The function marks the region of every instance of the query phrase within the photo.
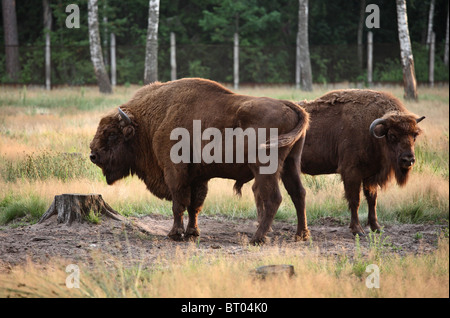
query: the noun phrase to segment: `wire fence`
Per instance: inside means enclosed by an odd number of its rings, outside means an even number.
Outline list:
[[[239,51],[239,83],[295,84],[295,60],[296,48],[292,46],[274,46],[268,47],[240,46]],[[323,45],[310,47],[310,52],[313,82],[326,84],[345,81],[358,83],[367,81],[367,49],[364,45],[362,59],[358,60],[358,45]],[[176,70],[177,78],[190,77],[202,77],[225,83],[233,83],[233,45],[191,44],[177,44],[176,49]],[[85,46],[51,46],[51,85],[84,85],[97,84],[90,57],[89,45]],[[116,73],[118,85],[143,83],[145,52],[145,46],[118,46],[116,48]],[[375,44],[373,51],[373,82],[402,82],[403,77],[400,62],[400,53],[398,44]],[[44,46],[19,46],[21,71],[18,83],[44,85],[45,81]],[[416,44],[413,47],[417,81],[427,83],[429,59],[427,46]],[[158,49],[158,80],[163,81],[171,80],[170,45],[160,45]],[[448,67],[443,64],[444,43],[436,45],[435,81],[448,82]],[[0,83],[13,83],[5,73],[5,55],[0,53]],[[109,48],[104,49],[106,68],[110,71]]]

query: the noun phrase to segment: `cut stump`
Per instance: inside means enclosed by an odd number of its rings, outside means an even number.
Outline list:
[[[103,215],[117,221],[123,222],[127,225],[131,225],[139,229],[140,231],[149,234],[148,230],[141,225],[135,222],[135,223],[130,222],[127,218],[121,215],[105,202],[100,194],[63,194],[55,196],[54,200],[48,210],[42,216],[38,223],[42,223],[54,215],[57,215],[57,224],[64,224],[70,226],[73,222],[84,223],[91,211],[97,215]]]
[[[265,279],[269,277],[272,277],[282,275],[286,275],[290,278],[294,276],[295,274],[293,265],[286,265],[282,264],[284,265],[270,265],[258,267],[254,272],[258,278]]]

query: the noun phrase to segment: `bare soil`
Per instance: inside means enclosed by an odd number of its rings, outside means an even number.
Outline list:
[[[289,222],[275,221],[273,225],[273,231],[269,233],[270,243],[258,249],[250,248],[248,243],[256,228],[256,222],[248,219],[228,219],[221,217],[199,216],[199,226],[202,236],[193,242],[175,242],[165,237],[172,226],[172,219],[158,215],[150,215],[139,218],[129,218],[134,222],[140,223],[149,233],[145,234],[129,225],[103,217],[100,224],[84,223],[74,223],[70,226],[56,223],[56,215],[41,224],[18,226],[9,225],[0,227],[0,271],[7,271],[15,265],[22,264],[29,260],[43,265],[54,258],[62,259],[78,263],[91,264],[93,251],[99,251],[130,263],[145,261],[147,266],[159,258],[169,259],[175,255],[177,250],[192,246],[206,253],[215,253],[219,251],[225,254],[238,257],[246,254],[263,253],[265,248],[276,245],[298,250],[299,254],[310,252],[328,256],[346,254],[353,255],[356,247],[355,239],[346,224],[341,224],[338,220],[331,218],[324,218],[309,227],[311,232],[311,240],[304,242],[294,242],[296,226]],[[403,255],[407,254],[428,253],[436,249],[438,238],[445,226],[433,224],[393,224],[385,226],[380,238],[383,244],[379,245],[385,252]],[[368,236],[360,238],[359,245],[363,253],[368,251],[370,243]],[[370,233],[367,227],[365,233]]]

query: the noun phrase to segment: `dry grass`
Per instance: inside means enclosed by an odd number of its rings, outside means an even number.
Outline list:
[[[94,266],[87,267],[80,264],[80,288],[66,288],[66,279],[72,272],[65,271],[69,261],[54,260],[44,267],[31,263],[13,268],[8,273],[0,273],[0,297],[138,297],[165,298],[169,297],[192,298],[272,298],[331,297],[335,298],[360,297],[410,298],[419,297],[449,297],[449,252],[448,239],[440,239],[438,249],[430,254],[417,256],[411,255],[403,257],[388,255],[376,258],[369,256],[365,258],[342,254],[337,258],[320,256],[316,253],[310,252],[300,255],[294,250],[281,247],[268,247],[262,248],[244,247],[252,251],[244,257],[230,256],[219,251],[214,254],[200,249],[193,244],[186,250],[179,249],[172,257],[155,261],[150,268],[142,268],[142,262],[130,267],[108,255],[93,255]],[[294,266],[296,275],[290,278],[284,275],[267,278],[263,280],[254,275],[253,269],[266,264],[289,264]],[[379,288],[368,288],[366,282],[372,272],[365,269],[372,263],[380,267]]]

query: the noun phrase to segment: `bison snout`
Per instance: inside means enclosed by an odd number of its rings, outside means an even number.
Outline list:
[[[96,164],[98,159],[98,155],[94,152],[90,154],[90,160],[95,164]]]
[[[402,166],[406,168],[409,167],[413,166],[415,162],[415,158],[414,155],[406,155],[401,157],[401,162]]]

